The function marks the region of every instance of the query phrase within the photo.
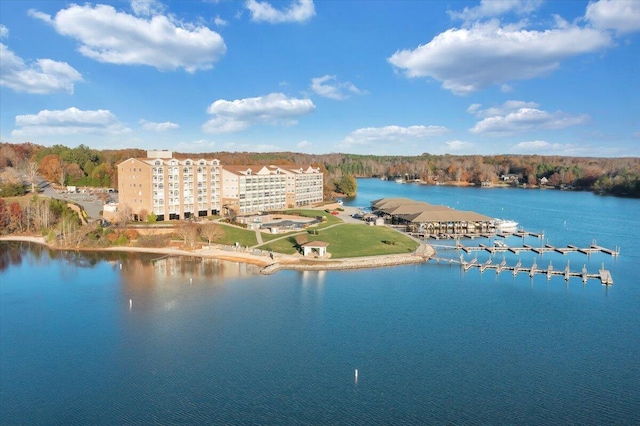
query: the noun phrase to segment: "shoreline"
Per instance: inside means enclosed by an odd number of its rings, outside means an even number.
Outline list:
[[[11,235],[7,236],[0,236],[0,241],[8,241],[29,242],[44,245],[51,249],[58,250],[107,252],[132,252],[169,255],[174,256],[186,256],[217,259],[234,262],[252,264],[260,267],[260,274],[269,275],[281,270],[312,271],[341,270],[387,267],[411,264],[423,263],[435,255],[435,249],[431,246],[421,242],[417,250],[410,253],[338,259],[311,259],[278,253],[274,253],[274,260],[248,253],[236,252],[231,252],[217,248],[210,248],[191,251],[173,248],[129,247],[123,246],[99,248],[60,248],[47,243],[43,237],[20,235]]]

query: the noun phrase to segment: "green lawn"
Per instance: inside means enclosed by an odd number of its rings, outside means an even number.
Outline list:
[[[322,229],[327,227],[338,223],[342,223],[342,220],[328,213],[323,210],[307,210],[295,209],[293,210],[288,210],[287,213],[296,214],[307,217],[314,217],[321,216],[326,219],[322,224],[314,225],[313,228]]]
[[[319,230],[318,235],[308,235],[308,241],[322,241],[330,243],[327,249],[333,258],[343,258],[378,255],[407,253],[415,251],[419,244],[410,238],[387,227],[377,227],[360,224],[344,224],[329,229]],[[291,254],[296,252],[295,236],[290,237],[263,245],[262,249],[282,253]]]
[[[220,227],[223,231],[224,235],[216,240],[216,243],[228,245],[233,245],[237,242],[242,246],[253,246],[257,244],[257,240],[255,235],[255,231],[233,226],[227,226],[221,224]]]

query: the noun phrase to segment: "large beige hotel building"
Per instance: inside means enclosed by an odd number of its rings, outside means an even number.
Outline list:
[[[248,166],[224,166],[217,160],[174,158],[172,151],[147,151],[147,158],[129,158],[118,165],[119,211],[130,211],[134,219],[140,219],[146,214],[155,213],[159,220],[183,219],[214,215],[241,215],[311,205],[323,201],[323,174],[319,168],[292,165]]]

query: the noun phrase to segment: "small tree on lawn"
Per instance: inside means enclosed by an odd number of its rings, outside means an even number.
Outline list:
[[[202,226],[200,230],[201,235],[208,241],[208,245],[210,246],[212,242],[218,239],[223,235],[223,231],[219,225],[214,223],[210,223]]]
[[[185,223],[177,228],[178,233],[184,240],[184,246],[188,248],[194,248],[196,240],[199,230],[199,226],[193,223]]]
[[[147,223],[152,224],[157,222],[157,215],[153,212],[151,212],[147,217],[146,219]]]

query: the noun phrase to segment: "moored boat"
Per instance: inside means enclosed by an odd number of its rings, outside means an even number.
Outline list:
[[[494,219],[493,223],[496,229],[500,231],[509,232],[515,231],[517,230],[518,222],[512,220],[500,219]]]

